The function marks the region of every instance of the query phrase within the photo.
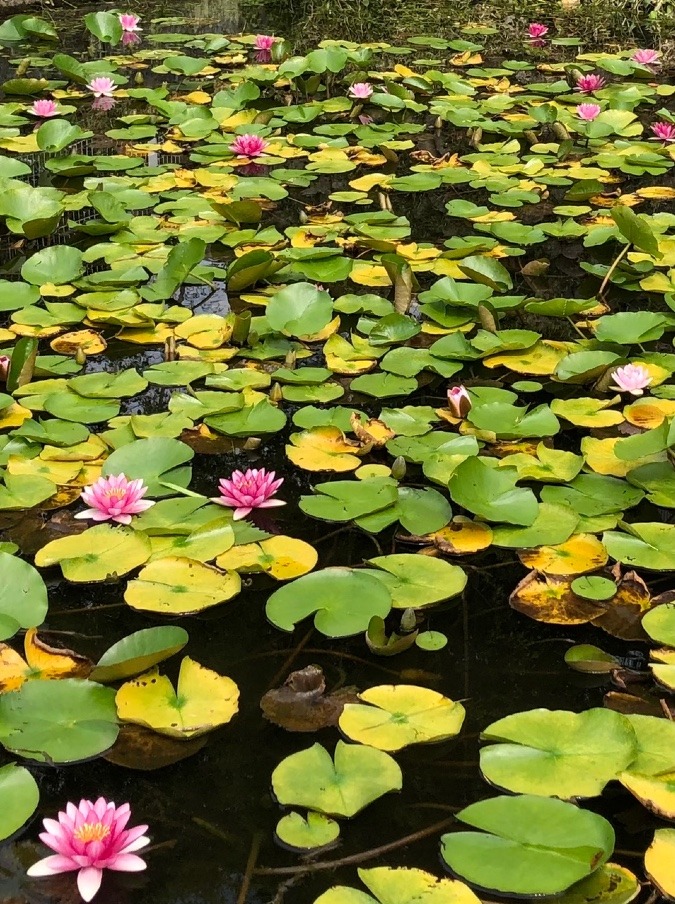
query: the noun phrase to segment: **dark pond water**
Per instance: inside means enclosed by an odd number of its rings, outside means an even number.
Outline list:
[[[536,707],[578,710],[601,705],[608,686],[604,678],[589,678],[570,672],[562,660],[569,643],[598,642],[597,631],[553,628],[530,621],[509,609],[507,597],[526,569],[492,552],[471,559],[469,584],[463,598],[429,613],[427,627],[447,633],[450,641],[444,650],[429,654],[415,648],[393,659],[370,658],[362,639],[330,642],[304,624],[292,635],[284,635],[267,623],[263,605],[273,585],[259,578],[233,601],[204,616],[189,619],[190,641],[186,651],[206,666],[234,678],[241,690],[240,712],[231,724],[213,734],[200,752],[178,764],[152,772],[133,772],[102,760],[68,769],[36,768],[41,790],[40,815],[51,814],[68,800],[102,794],[117,801],[130,800],[136,819],[148,823],[156,850],[148,855],[148,872],[133,877],[107,876],[97,904],[264,904],[309,904],[331,884],[356,884],[355,866],[286,875],[254,873],[246,898],[240,894],[251,848],[257,851],[256,868],[297,868],[299,859],[274,843],[274,828],[282,812],[270,793],[270,774],[283,757],[318,741],[332,750],[339,734],[334,728],[311,735],[290,734],[264,720],[259,705],[261,696],[293,670],[316,662],[324,669],[329,689],[399,682],[420,683],[465,703],[468,717],[460,738],[444,744],[407,750],[398,755],[404,778],[403,792],[380,799],[352,821],[344,821],[340,846],[318,856],[319,861],[348,857],[422,830],[451,816],[453,811],[492,793],[478,772],[478,733],[490,722],[509,713]],[[153,623],[120,603],[120,586],[64,586],[52,574],[47,628],[53,640],[71,645],[95,659],[117,638]],[[393,535],[385,533],[372,540],[358,531],[342,530],[305,518],[293,502],[310,487],[310,476],[294,470],[285,487],[286,509],[273,511],[274,529],[316,544],[320,553],[319,566],[359,564],[366,556],[392,550]],[[0,847],[0,903],[60,904],[74,900],[72,876],[52,883],[26,880],[25,867],[34,860],[35,820],[18,841]],[[285,32],[299,37],[317,27],[316,12],[306,18],[287,5],[239,9],[236,3],[206,1],[189,9],[201,29]],[[590,804],[609,816],[621,834],[619,849],[645,849],[652,821],[625,795],[617,792]],[[367,863],[418,866],[440,874],[437,841],[441,827],[431,837]],[[438,234],[440,215],[425,200],[410,196],[399,212],[410,218],[416,241],[431,241]],[[199,457],[192,489],[209,494],[219,477],[242,463],[241,454]],[[30,552],[37,521],[19,517],[6,519],[8,536]],[[276,468],[283,459],[283,437],[266,443],[249,463]],[[171,3],[156,8],[139,0],[134,10],[144,16],[185,14],[185,4]],[[439,26],[439,8],[417,11],[419,32],[433,33]],[[116,358],[111,346],[111,366],[132,366],[160,360],[156,352]],[[164,410],[168,394],[158,388],[145,396],[146,411]],[[392,33],[396,23],[371,16],[372,40]],[[440,404],[443,386],[415,401]],[[626,654],[626,645],[601,637],[608,651]],[[70,7],[54,17],[79,19],[81,9]],[[351,37],[350,26],[364,28],[346,17],[339,37]],[[204,292],[186,296],[188,305],[203,302]],[[566,280],[564,261],[558,261],[557,278]],[[7,269],[16,266],[5,248]],[[168,663],[168,674],[175,679],[176,666]],[[328,193],[328,186],[319,182],[318,194]],[[637,26],[646,42],[650,29]],[[265,515],[256,520],[264,528]]]

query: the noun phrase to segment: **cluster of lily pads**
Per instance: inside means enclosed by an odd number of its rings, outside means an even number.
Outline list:
[[[675,569],[674,385],[675,257],[673,93],[658,52],[644,48],[571,55],[579,40],[551,36],[534,22],[517,58],[485,62],[489,28],[465,28],[458,38],[416,37],[402,47],[330,40],[302,56],[274,36],[142,32],[134,15],[100,11],[84,18],[103,53],[89,62],[59,51],[57,30],[40,16],[16,15],[0,26],[0,42],[22,54],[0,104],[0,226],[7,259],[0,282],[0,371],[7,391],[0,396],[0,512],[40,511],[46,524],[31,565],[10,539],[0,551],[0,638],[9,641],[25,630],[24,657],[8,642],[0,651],[0,742],[11,755],[64,765],[101,755],[123,765],[139,766],[137,734],[151,735],[156,767],[188,757],[238,711],[236,684],[185,656],[176,688],[156,667],[189,641],[182,626],[151,626],[116,642],[96,665],[81,654],[48,646],[35,631],[48,619],[47,588],[38,570],[58,567],[68,583],[123,582],[125,604],[152,617],[181,618],[233,600],[249,573],[281,582],[265,603],[268,622],[286,632],[308,617],[328,639],[361,635],[374,655],[396,655],[413,645],[439,649],[447,638],[423,629],[427,610],[464,593],[471,559],[515,554],[529,572],[511,594],[512,608],[537,620],[560,625],[591,624],[622,640],[655,641],[648,688],[653,700],[675,689],[675,606],[669,593],[653,595],[642,575]],[[468,806],[457,819],[475,831],[453,831],[442,837],[442,859],[461,882],[414,870],[379,868],[360,871],[369,892],[335,886],[316,902],[478,901],[468,886],[521,897],[570,893],[563,901],[612,893],[612,904],[627,904],[641,889],[635,874],[611,862],[615,834],[606,819],[576,805],[616,780],[658,817],[675,820],[672,724],[664,718],[592,709],[580,714],[535,709],[500,719],[483,732],[481,773],[504,794]],[[271,779],[278,803],[307,809],[282,817],[276,836],[295,852],[334,844],[340,824],[404,780],[392,753],[411,743],[447,740],[459,732],[465,709],[437,692],[402,684],[372,687],[343,708],[334,756],[318,743],[281,761]],[[277,532],[273,515],[255,525],[250,512],[275,503],[280,480],[254,465],[268,444],[286,452],[275,471],[303,478],[297,512],[368,534],[381,553],[361,562],[321,568],[312,544]],[[31,771],[12,763],[0,769],[0,837],[17,832],[39,805]],[[675,900],[675,830],[658,829],[644,861],[647,877],[665,896]],[[620,670],[621,661],[593,646],[571,648],[568,664],[587,673]],[[216,456],[223,480],[208,497],[191,488],[194,457]],[[152,393],[162,398],[158,411],[142,414]],[[380,533],[392,541],[389,555],[379,550]]]

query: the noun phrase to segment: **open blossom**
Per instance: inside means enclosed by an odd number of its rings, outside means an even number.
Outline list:
[[[632,55],[630,59],[639,64],[647,66],[656,66],[660,65],[660,55],[658,51],[651,49],[637,49]]]
[[[535,22],[529,24],[528,29],[528,38],[535,40],[540,39],[548,33],[549,29],[546,25],[539,23],[533,23]]]
[[[58,115],[58,109],[55,101],[47,99],[42,99],[36,100],[28,110],[28,112],[35,116],[42,118],[47,118]]]
[[[283,501],[272,498],[284,481],[283,478],[276,479],[276,472],[262,469],[248,469],[244,472],[235,469],[230,478],[220,479],[219,484],[220,497],[210,499],[218,504],[235,509],[233,517],[235,521],[245,518],[254,508],[266,508],[286,505]]]
[[[132,515],[140,513],[152,507],[155,503],[142,498],[147,492],[148,488],[144,484],[142,479],[128,480],[124,474],[101,477],[93,484],[84,488],[82,495],[83,501],[90,507],[83,512],[76,515],[78,519],[87,518],[98,522],[111,520],[118,523],[127,525],[131,523]]]
[[[114,81],[108,77],[101,76],[93,78],[86,86],[93,94],[96,98],[101,97],[112,97],[116,86]]]
[[[0,355],[0,381],[6,382],[8,376],[9,370],[11,363],[11,358],[5,355]]]
[[[615,384],[610,386],[610,389],[621,392],[627,392],[634,396],[638,396],[642,395],[644,390],[652,381],[648,369],[641,365],[632,364],[628,364],[613,371],[612,378]]]
[[[596,74],[588,74],[579,77],[576,83],[576,90],[589,94],[605,86],[606,81],[603,77]]]
[[[229,146],[229,150],[234,154],[238,156],[251,157],[257,157],[263,153],[270,144],[258,135],[254,134],[244,134],[237,137],[235,141]]]
[[[276,37],[267,35],[258,34],[255,39],[254,45],[257,50],[262,51],[270,51],[273,45],[276,41]]]
[[[664,142],[665,143],[670,143],[675,141],[675,125],[667,122],[658,122],[651,125],[651,130],[655,138]]]
[[[359,82],[352,84],[349,90],[349,96],[355,99],[362,100],[367,100],[373,95],[373,88],[371,84],[367,82]]]
[[[472,402],[469,394],[467,390],[462,384],[451,388],[447,392],[448,406],[453,416],[460,418],[464,418],[468,413],[472,406]]]
[[[583,103],[576,107],[576,112],[579,119],[590,122],[597,118],[601,111],[601,107],[597,104]]]
[[[141,30],[138,24],[140,20],[140,17],[132,14],[121,14],[118,18],[124,32],[136,32]]]
[[[58,820],[50,819],[42,820],[45,830],[39,838],[56,853],[40,860],[28,869],[27,874],[32,877],[43,877],[78,870],[77,882],[79,893],[86,903],[92,900],[100,888],[104,869],[129,872],[143,871],[146,867],[145,861],[135,853],[147,845],[150,840],[144,833],[149,826],[141,825],[126,829],[131,813],[128,802],[118,807],[101,796],[94,802],[82,799],[77,807],[72,801],[67,804],[66,810],[58,812]]]

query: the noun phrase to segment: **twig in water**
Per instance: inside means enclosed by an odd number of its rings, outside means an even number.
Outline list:
[[[253,836],[245,870],[237,900],[237,904],[245,904],[247,898],[253,872],[260,849],[263,836],[262,832],[258,831]]]
[[[284,661],[269,683],[269,688],[275,687],[282,678],[286,677],[289,670],[312,636],[315,628],[311,627],[298,644]]]
[[[454,818],[447,818],[426,828],[389,843],[371,849],[367,851],[330,861],[321,861],[293,867],[267,868],[263,867],[253,870],[255,875],[286,875],[291,876],[300,873],[308,873],[335,869],[369,860],[416,842],[432,835],[453,823]]]

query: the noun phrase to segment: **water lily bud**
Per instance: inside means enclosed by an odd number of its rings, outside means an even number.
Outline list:
[[[309,221],[309,218],[307,214],[303,209],[299,213],[299,221],[302,225],[306,225]]]
[[[26,57],[19,63],[16,69],[15,76],[16,78],[20,78],[24,76],[30,66],[32,61],[32,57]]]
[[[246,341],[249,335],[251,322],[251,315],[250,311],[246,311],[236,315],[232,335],[232,341],[239,345],[243,345]]]
[[[82,366],[86,363],[87,357],[82,347],[79,347],[76,349],[75,360],[78,365]]]
[[[406,462],[403,456],[398,456],[394,461],[391,468],[391,472],[393,477],[397,480],[401,480],[405,477],[406,473]]]
[[[438,131],[442,130],[443,126],[443,119],[439,116],[438,116],[435,121],[434,125],[434,129]]]
[[[276,381],[272,386],[269,393],[269,398],[270,402],[275,403],[279,403],[283,399],[281,385]]]
[[[296,366],[297,355],[296,350],[290,348],[285,357],[285,366],[287,369],[294,370]]]
[[[551,128],[555,136],[561,141],[565,141],[570,139],[570,134],[561,122],[555,122],[551,124]]]
[[[134,83],[137,85],[143,85],[144,83],[144,76],[142,72],[139,71],[135,73],[134,79]]]
[[[461,418],[465,418],[472,406],[472,402],[467,389],[462,385],[450,388],[447,392],[448,406],[454,417]]]
[[[261,444],[261,438],[257,437],[248,437],[243,446],[244,451],[254,451],[258,449]]]
[[[412,631],[416,630],[417,622],[415,611],[413,608],[408,608],[403,611],[401,618],[400,625],[397,633],[404,634],[410,633]]]
[[[259,338],[259,334],[254,330],[250,330],[248,335],[247,342],[248,346],[252,348],[258,344]]]

